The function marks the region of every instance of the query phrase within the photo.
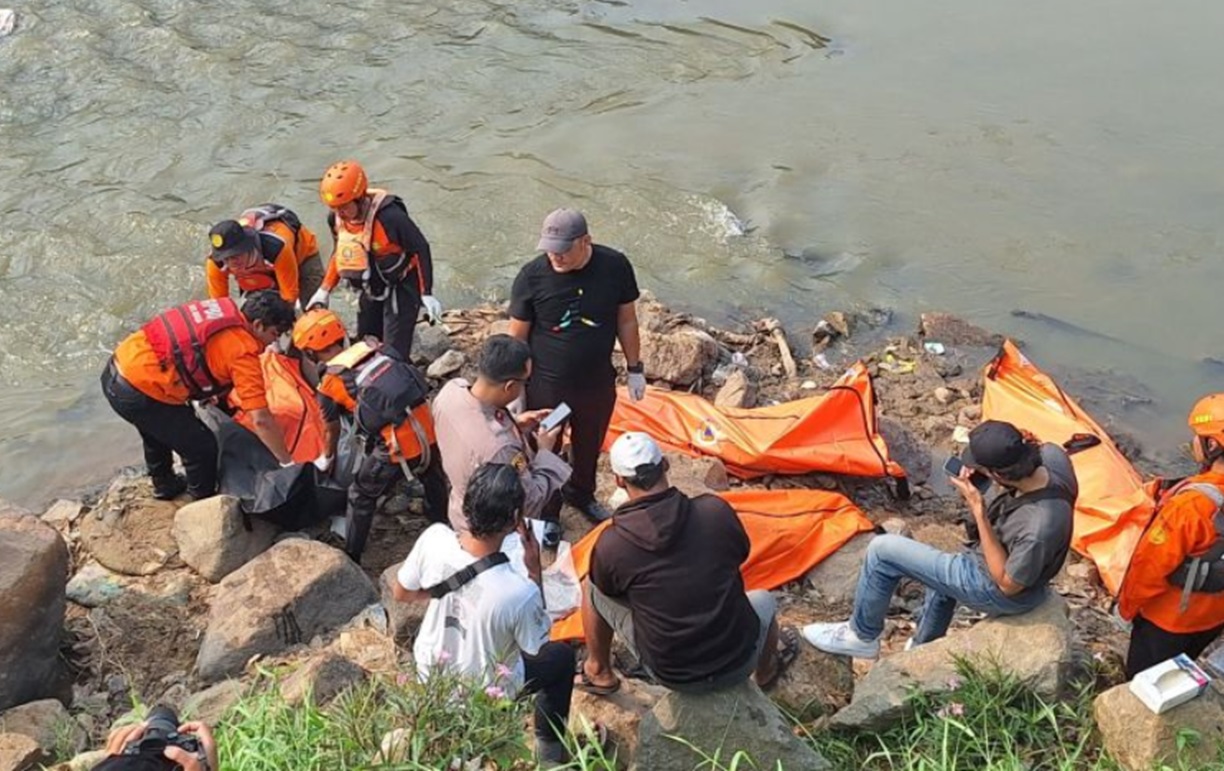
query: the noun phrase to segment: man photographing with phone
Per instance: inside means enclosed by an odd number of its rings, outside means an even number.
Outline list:
[[[910,578],[926,586],[924,603],[912,645],[920,645],[945,636],[958,603],[991,615],[1016,615],[1033,609],[1046,599],[1046,586],[1059,571],[1070,547],[1074,506],[1079,487],[1068,455],[1059,445],[1041,443],[1005,421],[986,421],[970,432],[969,445],[962,457],[964,467],[950,480],[967,505],[981,538],[967,553],[951,554],[903,536],[879,535],[872,540],[860,574],[852,617],[848,622],[810,624],[802,632],[813,646],[827,652],[872,659],[878,657],[889,601],[901,579]],[[971,477],[978,473],[1003,490],[988,505]]]

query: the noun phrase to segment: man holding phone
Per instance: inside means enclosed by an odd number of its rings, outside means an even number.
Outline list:
[[[910,577],[927,587],[924,604],[912,644],[919,645],[945,636],[958,603],[991,615],[1013,615],[1030,611],[1046,599],[1046,586],[1060,570],[1070,547],[1074,506],[1079,487],[1068,455],[1059,445],[1041,443],[1005,421],[986,421],[971,431],[960,474],[949,479],[968,505],[981,539],[967,553],[951,554],[902,536],[880,534],[871,541],[860,575],[852,617],[848,622],[810,624],[802,632],[813,646],[827,652],[871,659],[878,658],[888,605],[901,579]],[[986,506],[982,493],[973,480],[978,474],[1003,490]]]
[[[482,465],[489,462],[509,464],[519,471],[525,494],[524,512],[527,517],[539,519],[547,502],[558,494],[571,475],[570,466],[554,452],[562,429],[560,422],[545,428],[540,421],[552,417],[548,409],[535,410],[513,415],[508,406],[519,398],[532,371],[531,351],[525,342],[506,335],[492,335],[485,341],[478,364],[478,377],[474,383],[458,377],[445,384],[431,406],[442,464],[451,485],[448,509],[449,522],[456,531],[465,530],[467,523],[463,511],[463,501],[471,475]],[[534,452],[526,440],[528,434],[534,434],[536,446]]]

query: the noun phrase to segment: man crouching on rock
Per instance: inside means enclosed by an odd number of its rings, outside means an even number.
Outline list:
[[[734,510],[718,496],[706,495],[690,498],[668,483],[666,461],[654,439],[643,433],[628,432],[616,440],[609,453],[617,485],[627,490],[629,502],[619,507],[592,549],[581,611],[588,653],[575,687],[597,695],[609,695],[621,686],[611,664],[611,644],[614,631],[638,657],[645,670],[662,685],[679,692],[704,693],[733,687],[753,676],[762,689],[770,687],[798,652],[798,635],[794,629],[778,630],[775,601],[768,591],[746,592],[740,570],[749,553],[749,540]]]
[[[871,541],[859,578],[852,617],[848,622],[810,624],[802,630],[805,638],[821,651],[870,659],[877,658],[891,598],[902,578],[915,579],[927,588],[917,631],[906,648],[945,636],[958,603],[991,615],[1017,615],[1034,609],[1046,599],[1046,586],[1061,569],[1070,546],[1074,505],[1079,487],[1069,458],[1061,446],[1040,443],[1007,422],[985,421],[970,433],[968,450],[963,454],[961,475],[950,479],[968,505],[976,528],[970,527],[972,546],[968,553],[950,554],[914,540],[896,535],[880,535]],[[987,505],[974,479],[979,474],[1005,489]]]

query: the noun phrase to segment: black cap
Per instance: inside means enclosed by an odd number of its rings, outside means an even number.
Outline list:
[[[257,245],[257,232],[250,228],[245,228],[238,222],[234,220],[225,220],[216,224],[208,233],[214,259],[221,260],[254,251]]]
[[[1012,467],[1024,460],[1029,454],[1030,450],[1021,432],[1012,423],[990,420],[980,424],[970,432],[968,448],[961,455],[962,462],[967,466],[994,470]]]

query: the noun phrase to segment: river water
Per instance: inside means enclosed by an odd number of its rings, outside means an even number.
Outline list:
[[[642,283],[666,301],[724,320],[748,319],[767,310],[790,321],[797,337],[825,310],[854,306],[893,307],[902,329],[923,309],[945,309],[1024,339],[1047,369],[1100,368],[1129,393],[1153,400],[1128,418],[1157,446],[1174,446],[1190,399],[1224,381],[1195,361],[1221,354],[1218,330],[1224,178],[1221,147],[1224,5],[1191,0],[1058,2],[729,0],[350,2],[130,0],[62,0],[18,9],[19,27],[0,46],[0,495],[31,505],[101,480],[119,466],[140,461],[136,433],[108,412],[96,383],[112,344],[156,311],[203,291],[202,257],[209,224],[265,199],[285,202],[318,227],[324,213],[314,191],[325,165],[347,155],[363,160],[375,180],[402,194],[435,247],[440,298],[451,307],[480,298],[503,298],[545,212],[564,203],[586,209],[598,239],[628,251]],[[1042,313],[1118,339],[1111,340],[1015,318],[1013,309]]]

